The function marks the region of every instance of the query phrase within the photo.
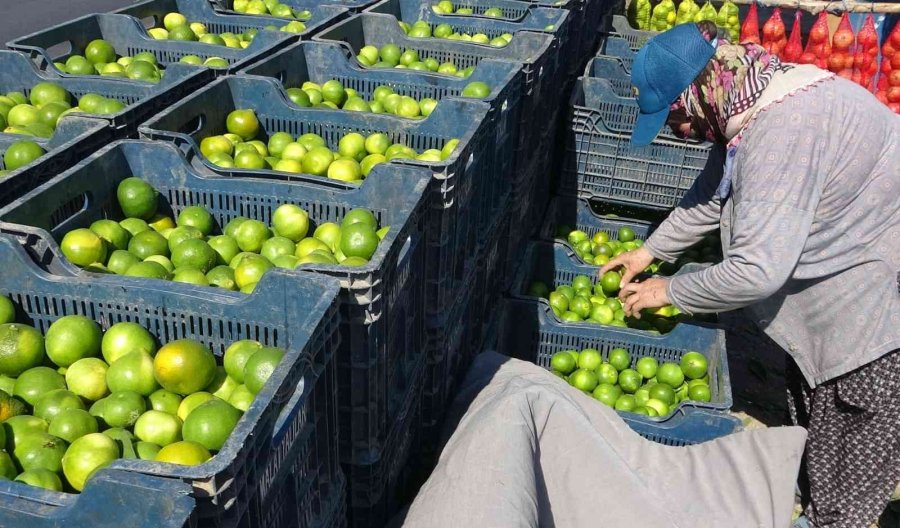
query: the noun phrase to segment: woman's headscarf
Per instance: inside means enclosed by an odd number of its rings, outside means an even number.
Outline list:
[[[701,32],[715,47],[715,54],[704,69],[673,105],[670,114],[685,115],[691,122],[691,134],[696,139],[703,139],[724,144],[728,143],[731,138],[727,132],[729,119],[746,111],[756,103],[776,72],[791,70],[793,66],[784,64],[776,57],[770,54],[761,46],[752,43],[732,44],[716,35],[720,33],[712,23],[702,22],[698,25]]]

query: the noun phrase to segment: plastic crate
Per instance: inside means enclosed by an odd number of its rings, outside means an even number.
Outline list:
[[[170,528],[191,528],[190,517],[196,503],[190,495],[190,487],[183,483],[170,479],[163,479],[111,469],[106,469],[92,478],[80,495],[58,493],[22,484],[4,481],[13,498],[0,497],[0,525],[8,527],[29,526],[35,528],[63,528],[75,526],[116,526]],[[28,490],[28,497],[20,497],[20,491]]]
[[[28,54],[42,70],[51,70],[58,75],[72,77],[86,77],[63,73],[53,65],[53,61],[63,61],[73,54],[82,54],[89,43],[95,39],[103,39],[110,43],[119,56],[131,56],[140,52],[151,52],[165,69],[164,78],[172,76],[181,79],[201,69],[203,75],[192,77],[195,82],[191,88],[208,81],[212,76],[233,73],[259,59],[274,50],[284,46],[296,39],[292,34],[274,31],[261,31],[246,49],[235,48],[201,43],[170,40],[154,40],[147,32],[139,20],[130,16],[115,14],[92,14],[7,42],[8,48]],[[180,59],[188,55],[196,55],[202,58],[219,57],[229,62],[229,68],[215,69],[179,63]],[[118,79],[124,82],[146,84],[153,84],[145,81]],[[178,95],[184,95],[190,89],[185,89]]]
[[[658,420],[651,424],[643,421],[633,419],[631,414],[620,414],[628,425],[636,432],[645,438],[654,442],[670,446],[684,446],[698,444],[738,432],[742,429],[741,420],[726,414],[695,409],[685,413],[676,413],[663,420]]]
[[[45,149],[46,153],[29,164],[12,171],[0,179],[0,207],[10,203],[49,179],[62,170],[74,164],[86,154],[97,148],[104,140],[104,132],[107,126],[104,122],[72,116],[61,119],[54,134],[49,140],[14,134],[0,134],[0,153],[5,152],[7,148],[18,141],[27,140],[35,141]],[[0,155],[0,167],[4,166]]]
[[[412,499],[411,486],[413,479],[412,465],[414,458],[420,447],[421,432],[422,396],[424,376],[424,367],[417,372],[417,381],[408,392],[401,411],[394,423],[389,434],[386,449],[379,458],[368,464],[347,464],[343,466],[348,484],[348,513],[350,526],[359,527],[377,527],[384,526],[402,506]]]
[[[641,30],[633,28],[627,18],[621,15],[608,15],[604,21],[604,32],[610,36],[623,39],[627,41],[630,48],[634,51],[639,50],[649,39],[658,34],[658,32],[645,30]]]
[[[617,96],[625,98],[635,98],[635,90],[631,82],[630,73],[624,67],[621,62],[615,58],[603,56],[599,56],[591,59],[586,66],[584,77],[591,78],[603,79],[607,81]]]
[[[559,196],[552,198],[548,207],[544,223],[539,233],[539,239],[555,242],[565,247],[572,254],[574,250],[565,238],[557,238],[557,228],[565,226],[585,232],[590,238],[599,232],[605,232],[614,240],[620,228],[629,227],[634,231],[636,239],[646,240],[654,226],[651,222],[613,217],[605,217],[594,212],[587,201],[573,197]]]
[[[610,57],[619,62],[626,71],[630,74],[632,65],[636,54],[631,48],[627,39],[616,37],[607,37],[602,43],[596,56],[603,56]]]
[[[600,114],[604,125],[609,131],[620,134],[631,134],[640,111],[636,98],[631,94],[624,96],[617,95],[621,88],[617,89],[609,79],[589,77],[584,77],[581,81],[581,85],[584,95],[584,106],[593,109]],[[668,126],[664,126],[657,137],[677,142],[682,140],[674,134]]]
[[[521,93],[518,88],[520,72],[517,64],[491,59],[482,61],[477,71],[467,79],[407,70],[364,69],[358,66],[349,49],[336,43],[308,42],[292,45],[246,69],[242,73],[274,78],[280,81],[283,86],[300,87],[306,80],[321,84],[330,79],[337,79],[346,87],[356,90],[362,97],[371,100],[373,91],[380,85],[390,85],[396,93],[417,99],[428,98],[439,100],[459,97],[464,87],[470,82],[481,81],[491,87],[491,94],[482,101],[491,107],[484,125],[488,130],[496,130],[496,149],[491,177],[483,179],[484,189],[474,193],[481,203],[478,207],[480,224],[485,226],[502,212],[502,196],[508,187],[512,172],[513,153],[518,139],[518,125]]]
[[[711,396],[711,402],[684,401],[680,403],[675,412],[684,412],[689,409],[706,409],[724,411],[732,407],[733,399],[726,352],[725,334],[722,329],[692,324],[677,324],[669,334],[659,335],[623,328],[582,324],[571,324],[557,321],[547,303],[509,297],[504,304],[498,338],[500,352],[534,362],[548,369],[553,354],[562,350],[590,348],[597,348],[605,359],[610,349],[621,347],[626,348],[632,355],[632,366],[640,357],[651,356],[662,362],[678,362],[687,351],[697,351],[708,359]],[[629,417],[633,420],[653,424],[657,420],[631,413]]]
[[[355,57],[364,45],[381,46],[392,43],[403,49],[416,50],[421,57],[432,57],[440,62],[451,61],[461,68],[476,66],[476,72],[482,60],[491,58],[521,63],[523,75],[519,152],[527,155],[525,162],[529,164],[536,151],[538,136],[525,132],[544,129],[543,118],[552,114],[552,108],[558,103],[557,96],[561,87],[561,75],[557,75],[557,62],[553,52],[554,40],[551,35],[525,32],[516,37],[505,48],[494,48],[486,45],[441,39],[417,39],[408,37],[391,16],[369,13],[363,13],[341,22],[317,35],[313,40],[346,42],[352,50]]]
[[[198,69],[185,72],[184,76],[176,75],[166,76],[157,84],[127,82],[117,78],[94,76],[70,76],[57,74],[55,69],[40,70],[37,65],[22,54],[8,51],[0,51],[0,89],[4,93],[11,91],[20,91],[28,95],[33,86],[42,82],[50,82],[61,86],[77,98],[87,93],[94,93],[120,101],[126,105],[124,109],[112,115],[98,115],[79,112],[68,114],[108,122],[111,130],[105,134],[98,135],[96,146],[105,144],[111,139],[123,137],[136,132],[137,126],[156,111],[175,101],[187,87],[198,86],[197,79],[203,76],[203,72]]]
[[[320,134],[334,151],[340,137],[351,130],[361,133],[385,132],[394,141],[400,141],[419,151],[431,148],[440,149],[451,138],[460,138],[460,143],[448,159],[441,162],[398,160],[391,164],[431,169],[433,177],[428,189],[429,209],[425,222],[426,254],[426,293],[430,309],[439,313],[452,300],[468,265],[474,262],[476,215],[472,208],[478,184],[488,178],[493,147],[482,124],[491,108],[487,104],[476,101],[451,100],[439,105],[426,120],[412,121],[383,114],[366,114],[320,109],[298,108],[289,101],[283,89],[275,80],[260,77],[240,76],[217,80],[145,123],[139,130],[144,138],[173,141],[186,152],[198,152],[199,137],[224,133],[227,113],[238,108],[255,108],[263,135],[275,130],[284,130],[295,136],[309,132]],[[354,185],[314,176],[266,170],[217,169],[199,154],[193,161],[226,176],[282,179],[303,181],[334,189],[356,189]]]
[[[570,33],[570,11],[533,5],[515,0],[469,0],[470,4],[477,4],[474,9],[482,12],[488,8],[495,7],[502,9],[509,17],[496,18],[467,15],[439,15],[431,9],[436,2],[429,0],[382,0],[365,10],[366,12],[389,15],[410,25],[420,20],[424,20],[434,27],[439,24],[449,24],[455,32],[473,34],[481,33],[491,38],[507,33],[515,35],[522,31],[552,34],[555,38],[553,53],[557,71],[563,71],[577,61],[572,60],[579,44]],[[463,5],[453,4],[457,8]]]
[[[317,496],[310,492],[310,472],[301,464],[297,464],[284,474],[274,486],[272,494],[261,506],[262,515],[258,518],[260,522],[254,526],[269,528],[336,528],[346,525],[346,483],[342,472],[338,468],[326,493]]]
[[[349,12],[357,12],[372,4],[376,0],[281,0],[280,3],[288,5],[293,9],[316,11],[314,10],[319,7],[337,7],[345,9]],[[233,0],[208,0],[218,12],[241,15],[233,10]]]
[[[231,526],[256,514],[251,505],[268,494],[272,475],[295,462],[291,457],[300,438],[310,435],[316,440],[316,450],[305,452],[311,480],[331,482],[330,474],[337,470],[334,432],[327,426],[334,412],[335,387],[319,374],[333,364],[339,342],[338,281],[308,273],[289,274],[275,269],[266,275],[252,295],[217,291],[210,288],[106,275],[100,276],[75,272],[57,256],[38,232],[24,233],[22,246],[13,237],[0,236],[0,249],[5,271],[0,277],[0,293],[9,297],[17,307],[17,320],[30,324],[43,333],[60,316],[75,314],[87,316],[106,328],[122,320],[141,324],[163,343],[188,337],[204,343],[219,358],[233,341],[251,338],[286,350],[285,356],[216,456],[201,465],[187,467],[139,460],[118,460],[96,473],[99,478],[111,468],[189,483],[196,507],[191,514],[192,524],[217,527]],[[31,511],[38,517],[53,517],[84,498],[36,488],[5,480],[0,483],[0,510]],[[138,496],[142,502],[148,500],[144,492]],[[316,483],[313,494],[322,492]]]
[[[367,265],[358,267],[304,264],[297,269],[328,275],[340,280],[341,347],[337,355],[341,457],[347,460],[365,460],[377,455],[409,380],[410,373],[422,362],[422,322],[423,284],[420,277],[424,256],[419,224],[424,205],[424,191],[429,179],[423,171],[383,165],[372,172],[375,184],[344,192],[324,188],[283,182],[220,177],[190,166],[175,146],[167,143],[127,141],[114,143],[11,206],[0,210],[0,221],[34,225],[57,241],[68,231],[117,212],[116,188],[122,179],[137,174],[161,193],[174,216],[189,205],[203,205],[222,226],[239,214],[269,223],[273,209],[284,203],[295,203],[309,212],[312,224],[341,220],[349,209],[360,207],[372,210],[383,226],[392,226]],[[59,254],[59,247],[53,244],[54,253]]]
[[[630,135],[614,133],[607,128],[602,113],[586,105],[582,79],[580,79],[572,95],[571,104],[573,111],[567,133],[565,158],[560,193],[613,202],[638,205],[646,208],[665,209],[674,207],[689,189],[705,165],[711,149],[711,143],[694,141],[657,139],[647,146],[635,146],[630,143]]]
[[[222,14],[216,11],[211,3],[205,0],[147,0],[118,10],[113,13],[129,15],[139,19],[146,28],[162,27],[164,15],[173,12],[178,12],[185,16],[189,22],[202,22],[209,32],[216,33],[230,32],[239,34],[251,29],[262,29],[266,26],[274,25],[277,29],[292,20],[278,17],[234,14]],[[338,4],[333,5],[318,5],[311,8],[311,18],[303,22],[306,27],[305,31],[299,34],[289,33],[291,41],[306,38],[327,25],[349,14],[348,10]]]

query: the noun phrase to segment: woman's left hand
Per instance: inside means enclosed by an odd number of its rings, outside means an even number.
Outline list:
[[[623,304],[623,309],[626,315],[639,318],[641,309],[664,307],[671,304],[667,292],[668,279],[656,277],[652,277],[640,282],[631,282],[625,285],[619,293],[619,297]]]

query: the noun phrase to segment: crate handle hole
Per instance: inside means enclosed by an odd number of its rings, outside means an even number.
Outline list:
[[[206,115],[201,113],[187,121],[180,127],[179,132],[192,136],[198,133],[203,127],[205,123],[206,119]]]
[[[85,191],[72,198],[57,208],[51,213],[49,222],[51,230],[55,229],[61,225],[71,220],[86,210],[91,202],[91,196],[89,191]]]
[[[67,57],[75,50],[73,42],[68,40],[53,45],[46,48],[47,55],[53,58],[60,58]]]
[[[158,26],[162,25],[160,19],[155,15],[150,15],[140,19],[140,23],[142,24],[145,29],[151,29]]]

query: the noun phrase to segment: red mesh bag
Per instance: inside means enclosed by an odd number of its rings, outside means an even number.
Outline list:
[[[759,35],[759,24],[757,7],[756,3],[752,3],[749,8],[746,16],[741,28],[740,39],[741,42],[752,42],[757,44],[761,43]]]
[[[795,13],[794,20],[789,38],[785,47],[782,58],[787,62],[796,63],[800,61],[800,58],[803,53],[803,49],[801,37],[801,24],[802,12],[798,9]]]
[[[786,30],[782,17],[780,8],[776,7],[770,17],[763,26],[762,31],[762,45],[769,53],[780,57],[787,43]]]

